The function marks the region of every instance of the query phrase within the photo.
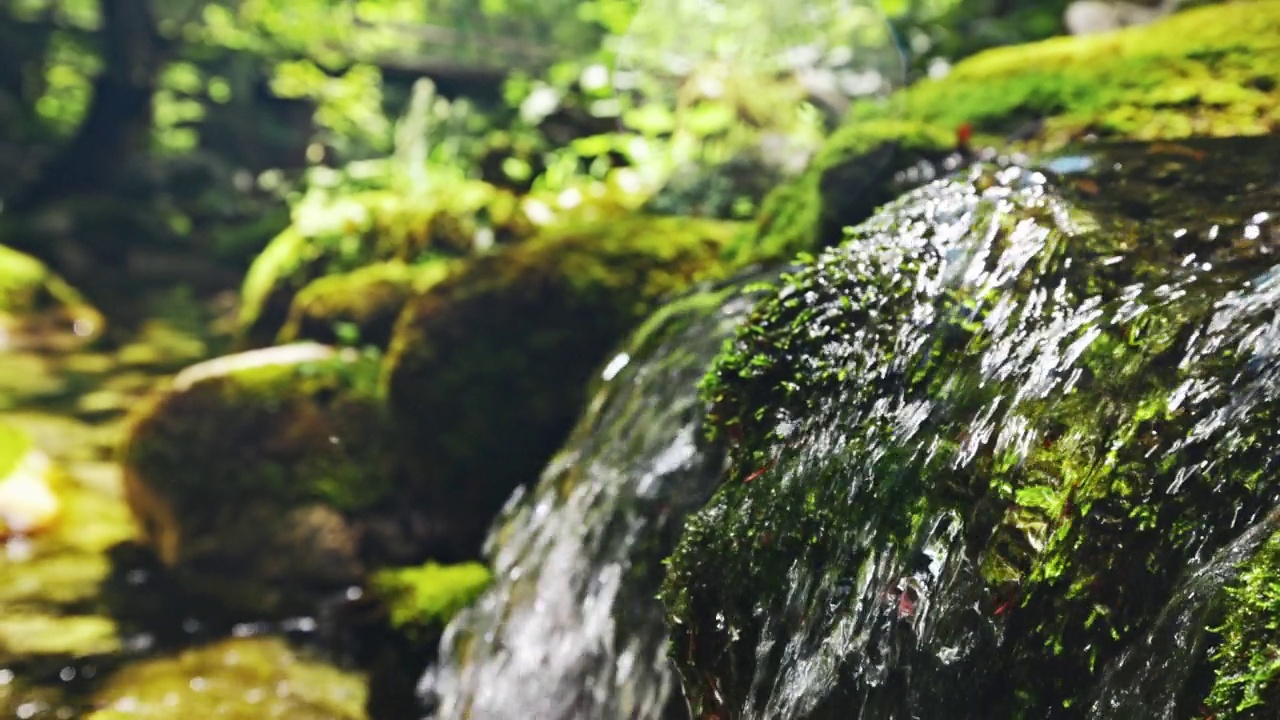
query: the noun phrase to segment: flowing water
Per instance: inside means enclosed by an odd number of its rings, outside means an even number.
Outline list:
[[[666,630],[656,596],[663,571],[662,560],[670,553],[685,516],[705,502],[722,476],[723,452],[705,445],[701,428],[705,410],[695,389],[714,355],[751,305],[751,295],[741,284],[694,294],[665,308],[638,331],[629,346],[604,367],[601,382],[576,433],[531,493],[513,500],[488,541],[496,581],[478,602],[448,626],[438,666],[423,679],[424,692],[437,707],[437,718],[635,718],[677,717],[686,712],[666,656]]]
[[[1097,718],[1187,717],[1196,710],[1178,695],[1193,670],[1203,673],[1210,602],[1252,550],[1274,530],[1276,425],[1272,419],[1280,386],[1280,270],[1275,254],[1280,185],[1259,157],[1274,157],[1274,140],[1117,147],[1061,161],[1058,174],[1014,167],[974,169],[969,177],[933,183],[895,203],[781,289],[755,316],[758,331],[739,339],[740,363],[725,366],[726,407],[769,461],[738,454],[731,481],[692,522],[673,561],[670,606],[681,620],[674,644],[691,697],[706,715],[748,718],[873,718],[1082,717],[1091,694]]]

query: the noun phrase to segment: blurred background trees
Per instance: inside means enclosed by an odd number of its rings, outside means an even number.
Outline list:
[[[242,268],[289,219],[290,210],[356,186],[421,192],[427,185],[470,177],[522,191],[605,181],[622,168],[624,185],[645,196],[709,167],[732,163],[780,173],[792,172],[853,97],[873,95],[930,73],[982,47],[1059,33],[1062,4],[980,0],[846,0],[741,4],[686,0],[5,0],[0,11],[0,239],[76,275],[74,266],[118,262],[129,248],[198,248],[218,260]],[[751,203],[732,197],[716,200],[714,214],[749,216]]]

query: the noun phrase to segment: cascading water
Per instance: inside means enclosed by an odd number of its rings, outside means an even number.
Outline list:
[[[1280,188],[1265,158],[1277,156],[1276,140],[1260,139],[1149,146],[1114,146],[1049,165],[1061,172],[986,167],[920,189],[891,205],[761,303],[732,349],[720,356],[711,384],[714,427],[734,445],[729,481],[686,527],[663,594],[674,623],[673,650],[694,708],[706,718],[1077,718],[1093,710],[1097,718],[1189,717],[1200,709],[1178,691],[1147,693],[1160,702],[1132,702],[1132,687],[1214,675],[1205,655],[1211,599],[1273,527],[1257,525],[1276,507],[1276,399],[1280,389],[1280,266],[1275,265]]]
[[[697,384],[714,356],[753,303],[748,285],[732,284],[720,289],[696,293],[667,306],[636,333],[629,345],[604,368],[602,382],[574,436],[532,492],[511,502],[487,544],[496,581],[474,605],[451,623],[443,639],[440,664],[423,678],[423,691],[439,718],[505,719],[656,718],[687,715],[666,655],[666,630],[656,597],[663,571],[662,561],[672,549],[684,518],[708,499],[723,473],[724,451],[705,446],[701,427],[706,408],[698,398]]]

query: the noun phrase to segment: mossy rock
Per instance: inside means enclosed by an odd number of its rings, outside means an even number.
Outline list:
[[[528,236],[535,230],[515,195],[484,183],[468,182],[440,188],[433,196],[411,197],[389,192],[369,192],[339,198],[325,205],[303,205],[297,210],[294,222],[270,243],[252,265],[243,283],[240,319],[240,342],[245,348],[270,344],[286,321],[294,296],[312,280],[361,268],[374,263],[396,260],[412,264],[437,258],[466,256],[492,242],[511,242]]]
[[[727,268],[716,259],[741,226],[721,221],[633,216],[628,219],[554,231],[475,260],[409,303],[400,319],[387,357],[385,375],[390,406],[432,493],[425,506],[441,509],[440,523],[461,524],[460,537],[470,538],[458,548],[459,558],[474,557],[493,515],[516,486],[536,480],[543,466],[566,437],[584,401],[587,384],[610,350],[665,297],[701,278],[718,276]]]
[[[94,694],[89,720],[122,720],[139,717],[178,720],[193,718],[225,718],[229,720],[252,720],[275,717],[303,720],[366,720],[364,679],[293,648],[277,637],[227,639],[167,656],[138,661],[112,674]]]
[[[80,345],[101,335],[105,323],[102,315],[85,300],[82,295],[37,259],[0,244],[0,338],[0,346]]]
[[[1031,44],[993,49],[959,62],[946,77],[924,80],[881,101],[859,102],[803,175],[775,191],[764,202],[755,236],[734,248],[737,254],[783,259],[838,243],[843,228],[862,221],[878,206],[895,197],[918,165],[928,180],[929,168],[957,150],[957,130],[967,124],[973,131],[972,145],[1042,155],[1088,139],[1160,141],[1266,134],[1280,125],[1280,1],[1254,0],[1189,9],[1152,24],[1101,35],[1055,38]]]
[[[850,706],[877,717],[1083,718],[1114,667],[1167,615],[1183,578],[1269,513],[1280,485],[1274,403],[1275,214],[1280,195],[1271,166],[1280,138],[1263,137],[1148,144],[1104,144],[1038,171],[982,165],[899,198],[779,285],[719,357],[703,385],[716,438],[730,444],[731,467],[715,498],[687,523],[662,591],[673,633],[672,652],[696,715],[704,717],[778,713],[817,720],[846,717]],[[1201,672],[1170,690],[1182,704],[1169,717],[1196,717],[1213,678]],[[1249,616],[1264,629],[1276,620],[1264,612]]]
[[[453,264],[445,260],[420,265],[392,262],[375,264],[348,273],[320,278],[307,285],[294,298],[285,324],[276,341],[283,343],[307,340],[321,343],[386,347],[389,343],[395,321],[408,300],[443,279]]]
[[[295,344],[224,357],[192,367],[177,376],[172,386],[135,414],[123,450],[126,498],[139,522],[143,538],[197,592],[209,591],[233,609],[280,610],[304,588],[335,587],[361,580],[366,569],[358,541],[360,518],[391,500],[396,458],[377,383],[377,360],[351,351],[340,352],[317,344]]]

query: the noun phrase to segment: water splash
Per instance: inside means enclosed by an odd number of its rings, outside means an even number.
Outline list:
[[[705,410],[695,389],[711,359],[751,306],[751,294],[737,283],[721,290],[695,294],[664,309],[605,367],[599,387],[577,432],[531,493],[514,498],[488,541],[496,581],[474,606],[451,623],[443,639],[440,665],[425,676],[421,687],[441,718],[631,718],[642,720],[684,710],[666,655],[666,631],[656,596],[663,569],[661,562],[671,549],[684,518],[710,496],[723,470],[723,452],[703,445],[701,425]]]

